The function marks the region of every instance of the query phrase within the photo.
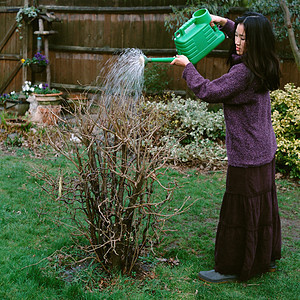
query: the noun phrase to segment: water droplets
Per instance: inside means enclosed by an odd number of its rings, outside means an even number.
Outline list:
[[[125,49],[121,54],[110,59],[106,64],[106,73],[102,89],[102,98],[107,109],[111,108],[115,105],[123,107],[130,110],[134,110],[138,102],[142,99],[143,95],[142,95],[144,79],[144,65],[139,58],[143,55],[142,50],[131,48],[129,49]]]

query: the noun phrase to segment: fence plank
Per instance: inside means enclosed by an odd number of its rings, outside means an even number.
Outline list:
[[[10,38],[11,38],[17,27],[17,25],[15,21],[10,28],[10,29],[5,31],[7,32],[6,34],[0,43],[0,52],[2,51],[4,47],[7,43]]]
[[[3,81],[5,82],[1,82],[0,89],[0,94],[4,92],[5,90],[15,77],[21,68],[23,63],[19,62],[14,67],[9,74],[11,74]]]

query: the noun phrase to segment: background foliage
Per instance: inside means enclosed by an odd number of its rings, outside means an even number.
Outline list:
[[[153,146],[153,151],[158,151],[163,146],[170,150],[169,159],[181,163],[196,163],[209,168],[219,167],[225,164],[226,160],[225,137],[225,124],[222,110],[210,111],[207,103],[198,100],[186,99],[171,93],[171,99],[163,99],[166,101],[152,102],[148,102],[147,106],[156,108],[160,119],[166,120],[160,134],[162,138],[155,141],[159,142]],[[277,171],[295,178],[300,178],[300,88],[296,87],[292,84],[287,84],[283,90],[276,90],[271,93],[272,113],[272,121],[278,144],[278,149],[276,155]]]
[[[170,66],[167,64],[156,63],[152,63],[145,68],[144,75],[144,90],[146,93],[150,93],[161,94],[166,90],[168,85],[170,81],[170,77],[167,73]]]
[[[248,1],[230,0],[219,0],[221,1],[215,0],[210,1],[208,0],[203,1],[201,0],[187,0],[185,8],[181,9],[177,9],[176,7],[172,7],[173,13],[169,15],[165,22],[165,26],[168,31],[174,32],[184,23],[191,18],[192,14],[196,11],[201,8],[207,8],[210,13],[224,16],[228,13],[231,7],[242,7],[246,6]]]
[[[285,174],[290,173],[291,177],[300,178],[300,100],[300,87],[296,87],[291,84],[287,84],[284,90],[276,90],[271,93],[272,105],[272,120],[274,129],[277,139],[278,148],[276,157],[277,167],[279,171]]]
[[[284,16],[282,10],[280,6],[279,1],[273,1],[258,0],[254,1],[250,1],[250,8],[255,11],[261,12],[262,14],[270,16],[271,21],[276,35],[278,39],[282,40],[282,39],[287,37],[287,30],[284,24]],[[296,39],[297,44],[299,48],[299,41],[300,23],[299,14],[300,0],[291,0],[286,2],[287,4],[291,15],[292,21],[292,25],[295,33]]]
[[[171,98],[167,103],[159,102],[153,103],[147,102],[148,107],[154,107],[158,110],[159,118],[166,121],[161,131],[161,137],[158,144],[152,145],[155,152],[161,149],[161,147],[166,147],[170,152],[170,159],[179,162],[192,162],[196,161],[206,167],[213,167],[224,163],[226,156],[226,151],[224,146],[225,130],[223,111],[219,110],[215,112],[208,110],[208,104],[198,100],[184,99],[179,96],[175,96],[175,94],[171,94]]]

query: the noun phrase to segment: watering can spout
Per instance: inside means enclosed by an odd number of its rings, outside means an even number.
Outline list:
[[[167,63],[168,62],[172,62],[174,59],[174,57],[167,57],[155,58],[157,57],[153,58],[149,58],[144,55],[141,55],[139,59],[139,62],[143,65],[145,65],[150,62],[163,62]]]

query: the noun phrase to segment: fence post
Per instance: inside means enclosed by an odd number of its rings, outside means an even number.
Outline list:
[[[29,36],[29,27],[27,23],[25,21],[24,23],[23,33],[22,44],[22,58],[26,59],[27,57],[28,59],[28,52]],[[22,84],[24,84],[24,82],[28,80],[28,68],[24,67],[22,67]],[[24,7],[29,5],[29,0],[24,0]]]
[[[22,47],[22,58],[26,59],[27,57],[28,59],[28,25],[26,24],[25,23],[23,32]],[[23,85],[26,80],[27,82],[28,76],[28,68],[26,67],[22,67],[22,83]]]

